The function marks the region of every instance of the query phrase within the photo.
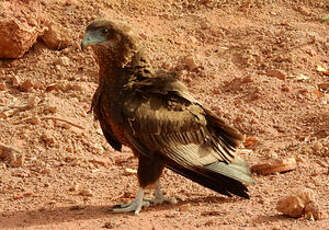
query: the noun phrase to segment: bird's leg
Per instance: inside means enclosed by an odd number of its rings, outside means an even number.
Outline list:
[[[174,198],[169,198],[164,196],[161,190],[161,186],[159,180],[158,180],[155,185],[155,190],[154,194],[155,198],[153,199],[144,199],[146,200],[150,202],[150,203],[155,205],[164,203],[176,204],[177,202],[178,201]]]
[[[146,200],[144,200],[144,189],[140,187],[139,188],[139,189],[134,200],[131,202],[126,204],[118,205],[110,209],[111,212],[120,213],[131,212],[135,212],[133,213],[138,214],[144,206],[146,207],[150,205],[150,202]]]

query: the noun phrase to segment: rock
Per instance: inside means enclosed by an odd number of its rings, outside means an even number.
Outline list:
[[[33,124],[31,125],[36,125],[40,123],[40,119],[38,117],[34,116],[31,117],[26,119],[25,121],[28,123]]]
[[[73,192],[78,190],[78,186],[77,185],[73,185],[73,186],[69,188],[69,191]]]
[[[322,83],[318,84],[318,88],[324,91],[325,91],[329,90],[329,82],[324,82],[326,83]]]
[[[310,16],[312,12],[310,12],[312,11],[304,6],[299,6],[297,10],[302,14],[306,16]]]
[[[235,78],[231,81],[226,84],[225,85],[226,90],[235,91],[239,91],[241,90],[243,85],[248,83],[252,83],[253,81],[253,79],[249,76],[242,78]]]
[[[310,189],[296,189],[296,191],[293,191],[291,195],[285,197],[278,201],[276,209],[280,212],[286,215],[291,217],[298,218],[304,216],[309,219],[318,220],[322,218],[323,214],[320,210],[319,206],[316,201],[316,195],[314,191]]]
[[[285,80],[286,79],[286,75],[279,70],[271,69],[272,70],[268,70],[266,73],[267,77],[268,76],[277,78],[281,80]]]
[[[42,19],[43,18],[41,9],[39,1],[25,1],[14,0],[2,2],[2,10],[3,14],[0,20],[0,58],[18,58],[23,56],[25,52],[29,50],[36,41],[40,33],[43,32]]]
[[[125,167],[124,175],[130,175],[137,174],[137,170],[136,169],[126,168]]]
[[[20,167],[24,165],[25,159],[25,154],[23,153],[19,150],[11,146],[6,145],[2,143],[0,143],[0,159],[2,159],[10,165],[10,166],[15,167]]]
[[[93,158],[88,161],[92,163],[96,166],[96,165],[100,165],[107,168],[111,165],[112,165],[112,160],[108,159],[110,158],[104,157],[98,157],[94,156]]]
[[[83,196],[88,196],[89,197],[93,196],[92,191],[91,190],[87,188],[82,188],[84,189],[80,189],[82,190],[78,193]]]
[[[1,10],[2,14],[0,20],[0,58],[18,58],[23,56],[37,41],[38,37],[41,38],[48,48],[57,50],[66,48],[70,45],[70,41],[68,38],[68,31],[67,31],[59,25],[52,22],[45,17],[41,8],[40,1],[30,1],[13,0],[9,1],[1,2]]]
[[[45,113],[49,112],[52,113],[56,113],[57,111],[57,107],[55,106],[46,105],[43,111]]]
[[[19,87],[20,90],[24,92],[29,92],[31,88],[32,89],[33,88],[33,84],[31,80],[29,79],[28,79],[24,81]]]
[[[254,165],[251,167],[251,171],[262,175],[267,175],[275,173],[280,173],[289,171],[294,170],[297,166],[297,164],[295,158],[287,158],[289,159],[280,160],[276,160],[272,162],[268,163],[263,163]]]
[[[259,143],[259,140],[257,138],[253,137],[247,137],[243,143],[243,144],[246,149],[250,149],[252,150],[256,148]]]
[[[198,67],[198,66],[195,61],[195,58],[192,56],[189,56],[185,57],[185,63],[189,70],[192,71]]]
[[[115,226],[112,222],[106,222],[103,227],[104,228],[108,229],[112,229],[116,227]]]
[[[48,21],[44,24],[46,24],[46,30],[43,35],[40,36],[40,37],[47,47],[51,49],[58,50],[64,49],[71,45],[70,44],[68,37],[68,31],[66,31],[59,25],[49,21]]]
[[[21,79],[17,76],[13,76],[11,80],[11,82],[12,86],[17,88],[20,87],[21,83]]]
[[[6,89],[6,88],[5,84],[1,83],[0,84],[0,90],[2,91]]]
[[[50,84],[52,85],[48,85],[45,90],[47,92],[49,92],[54,90],[58,88],[57,84]]]
[[[70,65],[70,59],[68,57],[64,56],[59,58],[59,62],[61,65],[68,66]]]
[[[304,210],[305,216],[306,219],[311,220],[318,220],[322,219],[323,215],[323,214],[320,210],[320,208],[318,204],[313,201],[312,201],[307,204],[306,205]]]

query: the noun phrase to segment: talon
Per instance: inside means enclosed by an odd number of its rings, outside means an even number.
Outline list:
[[[133,212],[136,214],[137,214],[141,211],[142,207],[147,207],[151,204],[147,201],[143,200],[144,194],[144,190],[141,188],[140,188],[137,193],[136,197],[135,198],[132,202],[126,204],[118,205],[113,206],[115,207],[110,208],[110,212],[119,213]]]

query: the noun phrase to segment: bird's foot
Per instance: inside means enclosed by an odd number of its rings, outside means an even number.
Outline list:
[[[142,207],[145,207],[150,206],[150,202],[143,199],[144,197],[144,189],[140,188],[138,191],[136,196],[134,200],[131,202],[127,204],[117,205],[110,209],[111,212],[118,213],[134,212],[135,214],[139,214],[140,210],[141,212]]]
[[[110,209],[111,212],[115,213],[119,213],[134,212],[135,214],[139,214],[139,213],[143,207],[147,207],[150,206],[150,202],[146,200],[142,200],[141,202],[135,200],[131,202],[126,204],[118,205],[117,205]]]
[[[157,196],[154,198],[153,199],[149,198],[145,198],[144,200],[149,202],[151,206],[152,205],[159,205],[164,203],[173,204],[177,204],[177,202],[176,198],[172,198],[166,197],[162,195],[161,196]]]

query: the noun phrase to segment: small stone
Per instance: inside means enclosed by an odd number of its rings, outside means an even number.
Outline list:
[[[42,135],[41,138],[47,145],[52,146],[55,142],[54,138],[51,136],[45,133],[45,134]]]
[[[252,166],[251,169],[252,172],[255,172],[262,175],[267,175],[276,173],[280,173],[289,171],[294,170],[297,166],[297,164],[295,158],[289,158],[281,160],[276,160],[272,162],[257,164]]]
[[[27,122],[33,125],[36,125],[40,123],[40,119],[38,117],[32,116],[34,117],[31,117],[27,119],[26,118],[26,122]]]
[[[78,186],[77,185],[73,185],[73,186],[69,188],[69,191],[74,192],[72,191],[77,191],[78,190]]]
[[[130,175],[137,174],[137,170],[136,169],[126,168],[125,169],[124,175]]]
[[[313,190],[309,189],[297,189],[294,191],[292,191],[292,194],[286,197],[285,197],[278,201],[276,209],[280,212],[291,217],[298,218],[304,215],[309,218],[313,217],[315,219],[320,219],[321,213],[320,215],[319,207],[316,202],[315,192]]]
[[[277,159],[279,158],[277,153],[273,152],[271,152],[270,156],[271,158],[276,160]]]
[[[318,88],[324,91],[325,91],[329,90],[329,82],[324,83],[318,84]]]
[[[188,56],[186,57],[185,58],[185,63],[189,70],[192,71],[198,67],[193,56]]]
[[[273,69],[272,70],[268,70],[266,73],[267,76],[268,74],[268,76],[277,78],[281,80],[285,80],[286,78],[286,76],[282,71]]]
[[[11,80],[12,86],[18,88],[21,84],[21,79],[17,76],[13,76]]]
[[[45,33],[41,36],[41,38],[48,48],[52,49],[59,50],[66,48],[70,45],[69,40],[67,37],[69,33],[63,29],[60,25],[48,21],[46,22],[47,26],[47,29]]]
[[[306,204],[304,212],[305,212],[305,218],[309,220],[318,220],[322,219],[323,215],[320,210],[319,205],[317,204],[313,201],[312,201],[307,204]]]
[[[0,84],[0,89],[1,91],[6,89],[6,88],[5,84],[1,83]]]
[[[89,197],[93,196],[92,191],[91,190],[87,188],[84,188],[78,193],[83,196],[88,196]]]
[[[68,57],[64,56],[59,58],[59,63],[65,66],[69,66],[70,64],[70,59]]]
[[[165,13],[161,15],[164,19],[169,19],[169,14]]]
[[[225,89],[233,91],[240,91],[242,88],[244,84],[252,83],[253,81],[253,79],[249,76],[247,76],[243,78],[235,78],[231,81],[225,84]]]
[[[106,222],[103,227],[107,229],[112,229],[116,226],[111,222]]]
[[[307,16],[311,15],[311,10],[307,8],[304,6],[299,6],[298,9],[299,12],[304,15]]]
[[[318,141],[313,144],[313,148],[315,152],[318,152],[322,150],[323,146],[321,142]]]
[[[58,87],[57,86],[56,84],[52,84],[48,86],[47,86],[45,90],[47,92],[49,92],[54,90]]]
[[[20,86],[19,89],[24,92],[29,92],[32,87],[33,89],[33,84],[31,80],[29,79],[25,80]]]
[[[100,157],[95,157],[97,156],[93,157],[94,158],[88,161],[92,163],[95,165],[100,165],[107,168],[112,164],[112,161],[108,158]]]
[[[2,159],[10,165],[10,166],[15,167],[20,167],[24,165],[25,161],[25,153],[11,146],[5,145],[1,143],[0,144],[0,159]]]
[[[47,106],[44,108],[44,112],[56,113],[57,111],[57,107],[55,106]]]
[[[37,90],[39,90],[43,89],[43,85],[39,82],[36,82],[33,84],[33,88]]]

